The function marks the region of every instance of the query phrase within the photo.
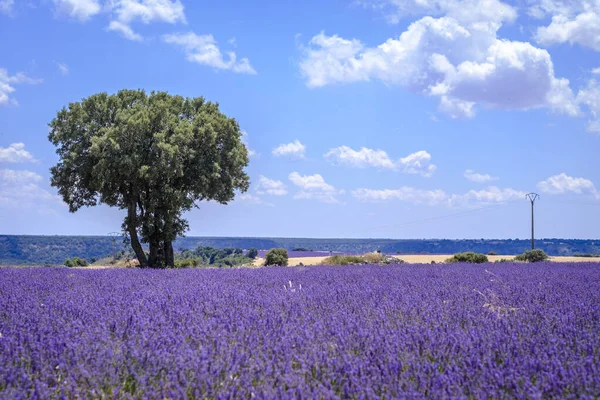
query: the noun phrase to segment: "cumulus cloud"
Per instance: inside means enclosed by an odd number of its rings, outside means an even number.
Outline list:
[[[331,185],[326,183],[324,179],[320,174],[308,175],[301,175],[297,172],[291,172],[288,177],[293,184],[298,187],[299,191],[294,196],[295,199],[314,199],[326,203],[340,203],[336,196],[343,194],[344,190],[339,190]]]
[[[392,161],[386,152],[382,150],[376,150],[363,147],[358,150],[356,150],[344,145],[339,147],[330,149],[324,156],[327,160],[333,164],[342,166],[363,168],[368,167],[373,167],[383,169],[396,169],[396,163]]]
[[[450,206],[460,206],[483,205],[502,203],[515,200],[524,199],[526,195],[526,192],[508,188],[501,189],[495,186],[490,186],[486,189],[478,190],[471,190],[464,194],[454,194],[447,199]]]
[[[364,147],[356,150],[344,145],[339,147],[330,149],[324,156],[330,163],[341,166],[362,168],[371,167],[382,169],[387,169],[412,174],[419,174],[429,178],[436,169],[436,166],[430,163],[431,155],[425,151],[419,151],[411,154],[394,162],[385,151],[378,149],[371,149]]]
[[[0,163],[15,163],[34,162],[36,161],[32,154],[25,150],[25,146],[24,143],[14,143],[5,148],[0,147]]]
[[[439,17],[426,16],[414,22],[397,38],[390,38],[378,46],[369,47],[357,39],[348,39],[322,32],[314,36],[302,50],[303,54],[299,66],[308,87],[314,87],[363,81],[380,81],[388,85],[397,85],[414,93],[436,97],[440,100],[439,110],[453,118],[473,118],[477,105],[501,109],[519,109],[546,108],[569,115],[578,115],[579,109],[567,80],[556,77],[549,53],[530,44],[498,38],[497,33],[503,22],[512,21],[516,14],[511,7],[498,1],[474,0],[465,2],[443,1],[421,2],[387,1],[379,2],[399,10],[401,14],[425,12],[431,7]],[[409,9],[403,10],[405,3]]]
[[[524,198],[527,193],[509,188],[500,189],[494,186],[489,187],[478,191],[472,190],[463,194],[449,194],[442,190],[425,190],[412,187],[403,187],[396,189],[372,189],[360,188],[352,191],[352,195],[360,201],[365,202],[382,202],[394,200],[406,202],[414,204],[439,205],[443,205],[451,207],[469,207],[503,203],[505,202]]]
[[[175,45],[183,49],[189,61],[223,70],[229,70],[236,73],[249,74],[254,75],[256,72],[247,58],[243,58],[238,61],[234,51],[227,52],[227,57],[224,56],[212,35],[197,35],[191,31],[187,33],[181,33],[165,35],[163,37],[164,42]]]
[[[554,0],[533,1],[528,11],[530,15],[536,18],[546,18],[548,15],[552,17],[549,25],[538,27],[534,37],[537,42],[544,45],[549,45],[566,43],[575,44],[592,49],[596,51],[600,51],[600,2],[596,0],[578,0],[574,1]]]
[[[0,169],[0,205],[22,208],[27,208],[41,204],[41,207],[46,207],[51,202],[60,203],[60,197],[52,194],[39,185],[44,179],[38,174],[30,171],[22,170]]]
[[[306,146],[298,140],[286,144],[282,144],[274,149],[273,148],[272,154],[279,157],[283,156],[294,159],[304,159],[305,157]]]
[[[352,195],[359,200],[363,202],[381,202],[393,200],[396,200],[408,202],[416,204],[423,204],[434,205],[444,203],[447,199],[447,194],[442,190],[424,190],[411,187],[402,187],[398,189],[372,189],[360,188],[352,191]]]
[[[600,51],[600,14],[597,12],[584,12],[572,18],[561,15],[554,16],[551,23],[546,27],[539,27],[535,36],[537,42],[544,45],[550,45],[560,43],[578,44],[585,47],[588,47],[596,51]]]
[[[56,12],[60,15],[63,15],[69,18],[78,20],[82,22],[86,21],[101,11],[100,0],[53,0]]]
[[[496,0],[430,0],[426,1],[418,0],[358,0],[363,5],[383,12],[390,23],[398,23],[402,18],[425,14],[432,16],[439,16],[446,15],[466,24],[482,24],[482,21],[495,24],[513,21],[517,16],[516,10],[511,6]]]
[[[0,68],[0,105],[4,105],[10,102],[14,104],[18,104],[16,100],[9,96],[16,90],[13,86],[20,84],[38,84],[43,81],[40,79],[36,79],[29,77],[25,74],[21,72],[11,76],[6,69]]]
[[[120,32],[126,38],[130,40],[140,41],[144,38],[131,28],[132,23],[140,21],[145,24],[156,22],[162,22],[171,24],[180,23],[186,23],[186,21],[183,4],[178,0],[114,0],[110,3],[111,7],[111,12],[114,17],[108,26],[108,30]]]
[[[0,0],[0,14],[11,15],[13,14],[14,0]]]
[[[600,84],[596,79],[591,79],[585,88],[580,89],[577,96],[577,100],[588,108],[591,119],[588,121],[587,130],[593,133],[600,134]]]
[[[500,179],[487,174],[483,174],[477,173],[474,171],[469,169],[464,172],[464,177],[469,180],[474,182],[481,183],[489,182],[490,181]]]
[[[563,173],[549,177],[545,180],[538,183],[538,188],[543,192],[551,194],[563,194],[567,193],[586,194],[591,194],[600,200],[600,194],[593,183],[587,179],[579,177],[571,177],[564,173]]]
[[[146,24],[160,22],[172,24],[179,23],[186,23],[184,8],[180,0],[106,0],[102,2],[98,0],[52,0],[55,6],[56,14],[84,22],[96,15],[104,12],[110,16],[110,20],[107,30],[117,32],[127,39],[137,41],[143,40],[143,36],[133,31],[132,24],[139,22]]]
[[[278,196],[282,196],[287,194],[287,190],[285,184],[278,180],[273,180],[261,175],[259,179],[258,183],[256,187],[256,192],[261,195],[265,195],[265,194]]]

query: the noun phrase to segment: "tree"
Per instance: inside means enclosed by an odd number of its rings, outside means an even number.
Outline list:
[[[288,266],[288,253],[286,249],[280,248],[275,248],[268,251],[265,256],[265,261],[264,266]]]
[[[237,121],[221,113],[218,104],[208,102],[201,98],[186,98],[162,92],[153,92],[148,95],[144,90],[123,90],[114,95],[99,93],[63,108],[50,123],[49,139],[57,148],[59,163],[51,168],[51,184],[56,187],[72,213],[83,207],[104,204],[127,211],[122,227],[142,267],[174,267],[173,241],[189,228],[182,214],[196,206],[199,201],[212,200],[225,205],[233,199],[237,189],[244,193],[249,187],[249,179],[244,170],[249,163],[247,150],[241,140],[241,132]],[[147,257],[141,243],[148,243],[149,253]]]
[[[516,256],[515,259],[516,261],[527,262],[539,262],[547,260],[549,258],[545,252],[543,250],[539,249],[534,249],[536,250],[530,250]]]
[[[255,259],[258,255],[258,250],[255,248],[251,248],[247,250],[246,256],[252,259]]]

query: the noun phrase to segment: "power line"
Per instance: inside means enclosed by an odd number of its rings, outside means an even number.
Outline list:
[[[600,206],[600,202],[588,202],[568,201],[551,199],[546,199],[545,202],[555,203],[568,204],[581,205],[585,205]]]
[[[417,224],[424,223],[437,220],[449,218],[466,214],[487,210],[496,208],[500,208],[505,206],[514,204],[520,200],[514,200],[494,205],[465,211],[436,217],[432,217],[420,220],[416,220],[403,223],[381,226],[368,229],[366,231],[375,230],[390,228],[394,228]]]

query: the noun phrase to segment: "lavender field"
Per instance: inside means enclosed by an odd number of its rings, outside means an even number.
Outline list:
[[[431,265],[243,269],[163,270],[79,270],[40,268],[0,269],[0,398],[391,398],[597,398],[600,394],[600,269],[593,263],[540,264]]]

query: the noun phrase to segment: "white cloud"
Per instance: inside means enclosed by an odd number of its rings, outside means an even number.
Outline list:
[[[544,45],[550,45],[560,43],[578,44],[585,47],[588,47],[596,51],[600,51],[600,14],[595,12],[586,12],[578,15],[572,19],[562,15],[554,16],[550,25],[546,27],[539,27],[535,36],[537,42]]]
[[[0,14],[3,14],[11,16],[13,13],[14,0],[0,0]]]
[[[109,3],[112,14],[117,18],[112,19],[108,27],[108,30],[120,32],[126,39],[137,41],[144,40],[141,35],[133,31],[131,24],[137,21],[147,24],[154,22],[162,22],[171,24],[182,23],[186,23],[186,21],[183,4],[178,0],[113,0]]]
[[[548,16],[552,17],[550,25],[538,27],[535,36],[536,41],[544,45],[548,45],[565,43],[576,44],[581,46],[590,48],[596,51],[600,51],[600,1],[594,0],[577,0],[573,1],[555,0],[534,1],[529,9],[529,14],[536,18],[544,18]]]
[[[423,190],[410,187],[402,187],[398,189],[380,189],[382,190],[360,188],[352,191],[352,195],[359,200],[363,202],[382,202],[392,200],[398,200],[418,204],[423,204],[434,205],[444,203],[448,197],[446,193],[442,190]]]
[[[599,75],[600,75],[600,67],[592,69],[592,74]]]
[[[64,15],[70,18],[79,20],[80,21],[86,21],[101,11],[101,6],[99,0],[53,0],[56,12],[60,15]]]
[[[356,150],[344,145],[339,147],[330,149],[324,156],[330,163],[337,165],[362,168],[368,167],[372,167],[384,169],[396,169],[396,163],[392,161],[386,152],[382,150],[376,150],[363,147],[358,150]]]
[[[591,79],[585,88],[580,89],[577,96],[577,100],[588,108],[591,119],[588,121],[587,130],[590,132],[600,134],[600,83],[594,79]]]
[[[366,6],[382,11],[390,23],[398,23],[402,18],[417,15],[422,15],[439,16],[446,15],[466,24],[475,24],[491,23],[496,24],[513,21],[517,16],[516,10],[511,6],[496,0],[429,0],[425,1],[421,0],[363,0],[359,2]]]
[[[430,177],[436,169],[436,165],[430,164],[431,155],[425,151],[419,151],[402,158],[394,162],[385,151],[379,149],[375,150],[364,147],[356,150],[344,145],[339,147],[330,149],[324,156],[331,164],[345,166],[363,168],[370,167],[393,170],[411,174],[420,174],[426,177]]]
[[[25,145],[22,143],[13,143],[6,148],[0,147],[0,163],[13,163],[34,162],[36,161],[32,155],[32,154],[25,150]]]
[[[344,190],[339,190],[329,184],[328,185],[320,174],[308,175],[303,176],[296,172],[291,172],[288,177],[291,182],[299,188],[299,192],[294,195],[294,199],[314,199],[326,203],[340,203],[336,196],[344,193]]]
[[[245,193],[238,196],[237,199],[251,204],[264,205],[271,207],[275,206],[273,204],[265,201],[261,198],[251,194]]]
[[[282,144],[274,149],[273,148],[272,154],[275,156],[283,156],[288,157],[294,159],[304,159],[305,157],[306,146],[298,140],[294,141],[286,144]]]
[[[52,194],[38,185],[43,179],[40,175],[30,171],[22,170],[0,169],[0,205],[21,208],[29,208],[35,205],[38,209],[47,207],[50,202],[58,204],[61,201],[59,196]]]
[[[455,118],[470,118],[474,116],[476,104],[501,109],[520,109],[545,108],[570,115],[577,115],[579,110],[567,79],[556,78],[549,53],[528,43],[505,40],[496,37],[502,22],[514,20],[513,8],[493,0],[487,1],[467,1],[476,8],[470,8],[461,2],[408,2],[417,11],[421,10],[419,4],[429,5],[437,10],[434,14],[447,14],[439,18],[427,16],[414,22],[397,38],[391,38],[376,47],[368,47],[357,39],[346,39],[335,35],[329,36],[322,32],[312,38],[307,47],[303,47],[303,56],[300,62],[300,69],[308,87],[321,87],[327,85],[377,80],[389,85],[398,85],[414,93],[440,98],[439,110]],[[384,1],[398,7],[407,2],[393,1]],[[510,10],[503,14],[497,13],[496,8]],[[490,8],[479,9],[487,4]]]
[[[5,183],[24,183],[41,182],[43,178],[38,174],[30,171],[24,170],[0,169],[0,182]]]
[[[259,156],[259,155],[255,150],[251,149],[249,145],[248,134],[245,130],[241,130],[241,140],[247,149],[248,155],[250,158]]]
[[[490,186],[486,189],[478,190],[471,190],[464,194],[453,194],[448,200],[449,205],[454,206],[463,206],[465,207],[477,205],[483,205],[506,202],[521,199],[525,199],[526,192],[521,191],[510,188],[501,189],[495,186]]]
[[[16,100],[13,99],[9,96],[16,90],[13,85],[22,84],[37,84],[43,81],[40,79],[34,79],[29,77],[21,72],[17,73],[16,75],[10,76],[6,69],[0,68],[0,105],[6,104],[10,102],[17,104]]]
[[[431,155],[425,151],[418,151],[407,156],[399,160],[399,165],[401,166],[404,173],[413,174],[419,174],[425,177],[429,177],[433,174],[437,167],[430,163]]]
[[[590,180],[580,177],[578,178],[569,176],[563,173],[549,177],[545,180],[538,183],[538,188],[545,193],[554,194],[562,194],[570,192],[578,194],[591,194],[600,199],[600,195],[595,186]]]
[[[225,58],[212,35],[197,35],[191,31],[187,33],[171,34],[163,36],[163,41],[167,43],[176,45],[182,48],[186,54],[188,60],[203,65],[209,66],[217,69],[228,70],[238,73],[251,74],[257,74],[247,58],[243,58],[238,61],[235,52],[227,52],[227,59]]]
[[[383,202],[393,200],[401,201],[416,204],[424,204],[432,206],[439,205],[443,205],[451,207],[469,207],[503,203],[509,201],[524,198],[527,193],[509,188],[501,189],[494,186],[489,187],[478,191],[472,190],[463,194],[449,194],[442,190],[425,190],[412,187],[402,187],[398,189],[370,189],[360,188],[352,191],[353,196],[363,202]]]
[[[130,26],[119,21],[111,21],[106,29],[109,31],[119,32],[124,37],[129,40],[136,41],[142,41],[143,37],[139,34],[133,31],[133,30]]]
[[[474,182],[481,183],[489,182],[490,181],[499,179],[498,177],[494,177],[488,174],[483,174],[477,173],[472,170],[469,169],[464,172],[464,177],[469,180]]]
[[[257,184],[256,189],[257,193],[261,195],[266,195],[264,194],[279,196],[286,195],[287,191],[284,183],[278,180],[273,180],[261,175]]]
[[[63,76],[67,76],[69,73],[69,68],[67,64],[65,63],[59,63],[57,62],[56,64],[59,71]]]

